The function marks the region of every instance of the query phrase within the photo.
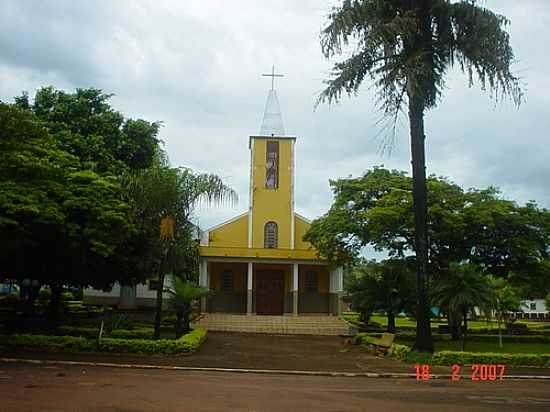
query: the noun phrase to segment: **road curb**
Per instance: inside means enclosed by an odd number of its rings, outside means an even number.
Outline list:
[[[230,368],[193,367],[177,366],[154,365],[140,364],[127,364],[103,362],[72,361],[58,360],[46,360],[15,358],[0,358],[0,362],[7,363],[22,363],[40,365],[58,365],[75,366],[106,367],[126,369],[143,369],[185,371],[239,373],[265,374],[276,375],[320,376],[343,377],[383,378],[400,379],[416,379],[416,373],[385,373],[361,372],[310,371],[292,370],[254,369]],[[546,380],[550,381],[550,376],[536,375],[511,375],[505,376],[505,380]],[[451,374],[431,374],[429,380],[444,379],[451,379]],[[462,378],[467,380],[468,376],[463,375]]]

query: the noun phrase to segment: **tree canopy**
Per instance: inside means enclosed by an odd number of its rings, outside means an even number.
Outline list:
[[[435,279],[445,277],[451,262],[469,261],[488,273],[508,278],[518,285],[528,285],[531,280],[537,280],[532,286],[537,287],[550,280],[548,265],[550,238],[550,211],[538,207],[533,201],[521,206],[513,201],[504,199],[496,188],[465,190],[448,179],[430,175],[427,180],[428,202],[429,267]],[[364,247],[369,245],[380,251],[386,251],[390,257],[399,259],[413,254],[415,249],[412,193],[412,182],[405,172],[377,167],[368,170],[362,177],[330,181],[335,200],[328,212],[319,219],[314,220],[305,238],[313,244],[321,255],[338,264],[347,264],[360,254]]]
[[[120,198],[120,187],[113,177],[99,175],[95,171],[83,169],[78,157],[65,151],[43,122],[31,112],[9,104],[0,104],[0,242],[2,250],[0,265],[4,274],[20,279],[30,277],[46,283],[65,283],[104,288],[128,272],[121,270],[119,254],[124,255],[124,243],[132,235],[133,227],[126,217],[130,207]]]

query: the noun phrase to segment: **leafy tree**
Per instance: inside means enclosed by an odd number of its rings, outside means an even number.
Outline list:
[[[127,273],[117,255],[124,254],[126,241],[132,236],[134,228],[128,217],[129,205],[120,199],[120,186],[112,177],[99,175],[92,170],[83,170],[78,158],[61,149],[59,142],[49,133],[46,125],[30,112],[12,105],[0,104],[0,247],[2,251],[0,262],[3,271],[18,279],[33,278],[52,287],[52,309],[57,309],[63,285],[106,287],[118,280],[122,280]]]
[[[146,233],[150,253],[146,260],[155,265],[158,276],[157,302],[155,322],[155,337],[159,338],[162,310],[163,286],[166,273],[184,274],[196,270],[187,263],[196,261],[196,247],[192,238],[192,227],[190,219],[196,205],[202,201],[208,204],[226,201],[234,202],[237,198],[236,193],[224,183],[218,176],[209,174],[196,174],[188,168],[173,168],[168,166],[166,158],[161,155],[157,164],[148,169],[125,175],[123,179],[125,190],[137,220],[141,222],[140,232]]]
[[[546,311],[549,312],[550,312],[550,292],[546,295],[544,303],[545,302]]]
[[[521,301],[516,292],[511,286],[509,286],[505,280],[501,278],[490,277],[489,280],[494,292],[494,300],[490,306],[495,312],[498,324],[499,336],[499,347],[503,347],[502,340],[502,334],[501,325],[503,320],[509,312],[519,312],[521,309]]]
[[[384,311],[387,315],[388,320],[387,331],[395,334],[395,318],[402,310],[413,311],[415,298],[414,291],[414,275],[409,265],[401,260],[387,260],[380,263],[372,262],[363,262],[356,264],[353,268],[353,276],[350,281],[349,288],[353,307],[361,313],[362,320],[367,324],[371,314],[376,311]]]
[[[428,193],[428,233],[430,241],[428,266],[434,282],[448,275],[450,263],[454,261],[471,261],[487,272],[508,278],[515,287],[523,286],[526,296],[536,291],[547,290],[550,283],[550,266],[548,262],[549,229],[550,215],[548,210],[538,208],[533,202],[523,206],[501,198],[497,188],[464,190],[446,178],[429,176],[427,181]],[[414,253],[414,217],[412,197],[412,180],[403,172],[375,167],[360,177],[330,181],[335,196],[333,204],[327,213],[314,221],[305,237],[325,257],[340,264],[346,264],[359,255],[364,247],[369,245],[380,251],[385,251],[394,259],[401,259]],[[451,313],[449,324],[455,340],[459,337],[459,320],[453,320]]]
[[[192,303],[197,300],[198,300],[209,293],[207,289],[196,285],[195,283],[189,280],[183,279],[180,276],[172,275],[171,280],[171,284],[172,286],[165,289],[170,295],[169,303],[171,308],[176,314],[175,330],[176,332],[176,339],[190,332],[191,331],[190,322],[190,317],[192,310]]]
[[[60,148],[78,157],[81,161],[83,169],[91,169],[100,174],[109,174],[118,175],[124,170],[144,169],[150,166],[159,143],[157,136],[161,123],[142,120],[125,119],[123,114],[113,109],[108,101],[113,94],[106,94],[97,88],[78,89],[73,93],[57,90],[52,87],[38,89],[32,105],[26,93],[16,98],[16,105],[24,109],[30,110],[40,119],[44,121],[51,133],[60,144]]]
[[[465,351],[465,346],[467,330],[467,321],[468,313],[475,307],[486,307],[491,305],[494,301],[494,292],[488,278],[484,275],[472,264],[461,264],[453,262],[450,266],[450,272],[448,277],[439,280],[432,285],[431,290],[433,304],[444,309],[450,314],[461,314],[463,319],[462,350]]]
[[[426,111],[436,107],[444,89],[446,72],[456,66],[468,75],[470,87],[476,75],[484,89],[489,88],[494,98],[511,97],[518,105],[522,97],[518,78],[511,73],[510,68],[514,58],[508,35],[504,29],[508,23],[507,18],[495,14],[471,1],[452,2],[448,0],[346,0],[329,15],[328,25],[321,31],[321,49],[326,58],[330,58],[343,53],[343,46],[356,46],[349,58],[335,65],[327,87],[320,96],[318,102],[338,101],[343,93],[356,94],[365,77],[377,88],[379,103],[384,114],[395,120],[407,103],[410,130],[413,186],[415,251],[417,260],[417,335],[414,347],[419,351],[433,351],[427,294],[428,264],[427,204],[424,117]]]

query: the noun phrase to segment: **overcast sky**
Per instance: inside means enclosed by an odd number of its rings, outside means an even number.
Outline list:
[[[136,1],[57,1],[1,0],[0,23],[0,100],[9,101],[25,89],[32,95],[38,87],[49,85],[68,90],[80,87],[96,87],[115,94],[112,105],[129,117],[165,122],[160,134],[173,165],[190,167],[198,171],[216,173],[238,192],[241,202],[234,208],[199,209],[197,214],[201,227],[205,228],[247,210],[249,167],[248,136],[259,132],[270,80],[261,76],[274,65],[285,77],[275,81],[287,134],[297,136],[296,155],[296,206],[299,213],[311,218],[319,216],[329,208],[332,198],[328,183],[331,178],[355,176],[376,165],[405,170],[410,170],[409,136],[405,117],[401,122],[391,156],[379,152],[379,117],[372,94],[365,84],[357,97],[345,98],[340,104],[313,110],[314,101],[331,66],[320,54],[319,34],[333,1],[314,0],[246,1]],[[483,4],[511,19],[510,35],[517,60],[515,71],[524,79],[527,100],[519,110],[510,103],[495,105],[478,87],[468,88],[466,78],[457,72],[450,73],[443,102],[426,117],[428,172],[446,176],[466,188],[492,185],[500,187],[506,197],[520,201],[535,200],[542,206],[550,208],[550,71],[550,0],[485,0]]]

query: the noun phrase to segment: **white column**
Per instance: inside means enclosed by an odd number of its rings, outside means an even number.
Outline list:
[[[298,315],[298,299],[299,277],[299,266],[296,262],[293,265],[292,287],[293,311],[293,315],[296,316]]]
[[[337,267],[330,272],[330,298],[331,302],[330,307],[330,313],[336,315],[341,315],[341,309],[342,303],[341,303],[343,288],[343,267]]]
[[[252,262],[248,262],[247,275],[247,315],[251,315],[252,313],[252,309],[253,287],[253,264]]]
[[[199,286],[209,289],[209,283],[208,262],[204,259],[202,259],[200,263],[199,272]],[[207,309],[207,297],[202,297],[201,300],[201,311],[202,313],[206,313]]]

